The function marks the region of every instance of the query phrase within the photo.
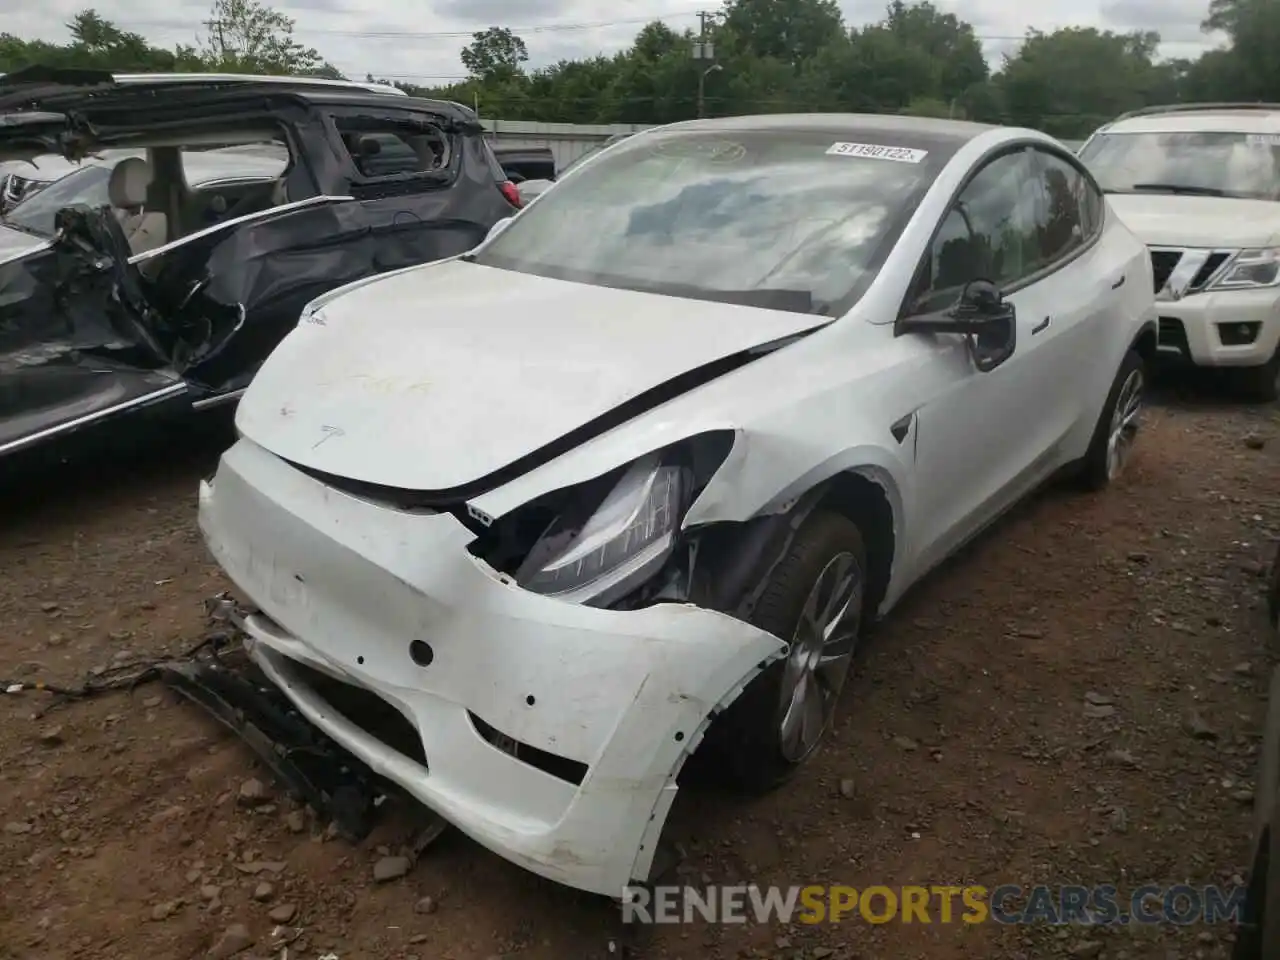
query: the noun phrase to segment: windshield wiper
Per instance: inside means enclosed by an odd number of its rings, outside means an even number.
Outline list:
[[[1131,189],[1135,191],[1145,191],[1166,192],[1176,194],[1222,197],[1232,196],[1229,192],[1221,189],[1201,186],[1160,183],[1137,183],[1132,185]]]

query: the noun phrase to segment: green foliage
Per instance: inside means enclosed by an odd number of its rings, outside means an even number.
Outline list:
[[[1118,33],[1090,28],[1067,28],[1048,33],[1031,30],[995,73],[990,72],[974,27],[929,2],[890,1],[880,22],[852,29],[844,21],[836,0],[726,0],[706,26],[721,69],[704,77],[708,115],[812,111],[888,112],[1026,125],[1069,138],[1082,137],[1121,112],[1148,104],[1198,100],[1280,100],[1280,0],[1207,0],[1204,29],[1225,39],[1225,45],[1194,60],[1159,60],[1159,36],[1149,31]],[[530,69],[524,40],[500,24],[476,33],[460,55],[469,79],[434,90],[398,83],[411,94],[446,98],[477,107],[485,117],[584,123],[665,123],[694,117],[699,78],[709,64],[692,59],[693,34],[655,22],[644,26],[626,52]],[[87,8],[68,23],[69,43],[59,45],[0,33],[0,72],[35,63],[132,71],[197,70],[342,76],[319,52],[295,41],[293,20],[257,0],[215,0],[199,47],[157,48]]]

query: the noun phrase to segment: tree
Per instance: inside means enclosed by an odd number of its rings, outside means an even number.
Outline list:
[[[971,25],[958,19],[954,14],[943,14],[929,1],[909,5],[902,0],[893,0],[888,9],[885,25],[903,44],[923,52],[933,60],[938,72],[936,98],[949,100],[971,87],[988,79],[989,71],[982,47]]]
[[[836,0],[726,0],[722,16],[724,36],[731,50],[783,61],[798,69],[821,49],[844,32],[843,18]]]
[[[1235,99],[1274,101],[1280,99],[1280,59],[1276,55],[1280,38],[1280,0],[1211,0],[1208,14],[1202,26],[1206,31],[1220,31],[1227,35],[1230,46],[1230,67],[1220,61],[1207,65],[1198,78],[1203,80],[1213,77],[1209,84],[1228,88]]]
[[[294,20],[256,0],[214,0],[209,19],[205,24],[208,34],[202,42],[199,54],[208,69],[225,72],[298,75],[325,73],[331,75],[337,73],[336,68],[324,61],[316,50],[302,45],[293,38]]]
[[[484,82],[508,82],[521,75],[522,65],[529,59],[525,42],[508,28],[494,26],[483,31],[474,33],[472,42],[461,51],[461,61],[472,76]]]
[[[1089,28],[1068,28],[1048,33],[1031,31],[1015,56],[1008,57],[997,78],[1003,96],[1007,122],[1042,129],[1057,136],[1069,138],[1082,137],[1123,112],[1148,104],[1161,85],[1162,75],[1153,62],[1158,36],[1152,33],[1121,34]]]

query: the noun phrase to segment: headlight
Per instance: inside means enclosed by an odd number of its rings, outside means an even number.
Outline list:
[[[1211,289],[1237,289],[1260,288],[1275,286],[1280,279],[1280,249],[1274,248],[1244,249],[1232,259],[1219,279],[1211,285]]]
[[[686,502],[691,472],[681,465],[664,463],[659,454],[640,459],[628,467],[585,522],[578,526],[561,513],[544,532],[516,573],[517,584],[528,590],[570,601],[604,605],[630,591],[654,573],[672,553]]]
[[[716,429],[692,436],[618,467],[601,476],[546,493],[484,524],[467,550],[525,590],[571,602],[606,608],[623,599],[644,601],[638,593],[680,553],[683,522],[688,509],[729,456],[735,444],[736,430]]]

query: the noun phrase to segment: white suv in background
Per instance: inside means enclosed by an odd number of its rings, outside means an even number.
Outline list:
[[[1184,104],[1149,108],[1124,115],[1096,131],[1078,152],[1107,194],[1112,208],[1150,249],[1159,318],[1160,351],[1177,354],[1199,366],[1229,368],[1242,393],[1256,401],[1275,401],[1280,383],[1280,104]]]

